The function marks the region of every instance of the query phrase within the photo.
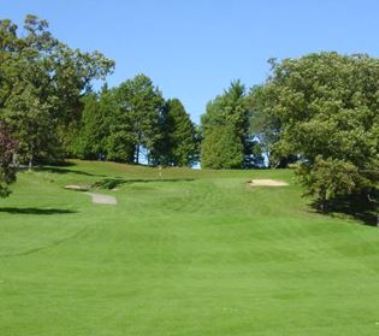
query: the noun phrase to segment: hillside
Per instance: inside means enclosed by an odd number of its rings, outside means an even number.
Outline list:
[[[20,173],[10,198],[0,200],[0,335],[51,335],[197,335],[373,335],[379,332],[379,261],[379,230],[354,220],[322,215],[314,212],[308,205],[290,170],[271,170],[201,171],[177,168],[160,169],[102,162],[73,161],[65,167],[48,167],[32,172]],[[112,177],[116,190],[101,189],[97,192],[117,197],[118,205],[95,205],[85,193],[63,189],[66,184],[93,184],[106,185]],[[253,178],[280,179],[289,183],[288,187],[250,187],[245,183]]]

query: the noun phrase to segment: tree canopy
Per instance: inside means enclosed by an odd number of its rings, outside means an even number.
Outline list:
[[[201,152],[201,160],[202,168],[223,169],[227,169],[240,168],[243,163],[243,145],[240,138],[237,135],[233,126],[229,124],[220,124],[205,130],[204,138],[202,143]]]
[[[169,99],[165,104],[161,117],[161,123],[162,135],[160,143],[157,150],[157,156],[160,164],[178,166],[190,166],[197,160],[198,144],[196,129],[194,125],[180,100],[175,98],[176,99]]]
[[[208,103],[206,113],[202,116],[201,121],[203,133],[203,139],[201,155],[202,166],[212,168],[230,168],[230,162],[233,161],[233,168],[243,168],[245,161],[245,157],[251,155],[251,140],[249,130],[249,110],[246,103],[245,88],[243,84],[239,81],[234,81],[224,93]],[[230,145],[230,148],[225,148],[225,151],[219,150],[219,140],[217,136],[217,131],[221,131],[220,135],[230,134],[232,138],[224,143],[224,145]],[[215,151],[221,156],[216,158],[212,152],[213,145]],[[231,161],[230,154],[235,153],[235,158]],[[217,160],[213,164],[213,159]],[[225,152],[225,157],[222,156]]]
[[[278,126],[275,142],[272,149],[281,156],[296,155],[300,163],[299,174],[309,193],[313,194],[322,206],[334,198],[359,193],[369,194],[378,181],[379,138],[378,134],[379,116],[379,60],[365,55],[346,56],[335,53],[321,53],[304,56],[298,59],[286,59],[279,63],[273,62],[272,75],[261,90],[261,108],[267,119]]]
[[[133,78],[122,83],[118,86],[111,89],[105,88],[97,95],[92,93],[83,98],[84,106],[80,128],[75,145],[75,154],[83,158],[92,159],[101,156],[107,159],[138,164],[141,160],[141,155],[143,151],[150,164],[157,165],[191,166],[197,159],[198,141],[196,129],[190,118],[179,99],[170,99],[165,101],[159,89],[155,86],[150,78],[143,74],[139,74]]]
[[[15,181],[16,176],[16,172],[15,167],[12,163],[16,148],[17,144],[10,136],[8,131],[6,127],[3,123],[0,123],[0,197],[4,197],[8,196],[10,192],[8,186],[10,184]]]
[[[27,15],[21,30],[10,20],[0,20],[0,196],[8,195],[7,185],[15,179],[12,157],[16,150],[21,161],[32,167],[34,161],[60,158],[69,156],[90,159],[105,159],[140,164],[142,151],[151,165],[192,166],[200,156],[202,167],[218,169],[261,167],[265,152],[271,167],[285,167],[290,163],[297,162],[297,172],[308,193],[314,196],[317,204],[324,210],[333,199],[358,195],[371,199],[379,179],[379,59],[362,54],[343,55],[333,52],[314,53],[296,59],[290,58],[279,61],[270,59],[271,73],[265,83],[252,87],[249,92],[240,81],[233,81],[229,88],[209,102],[202,117],[200,130],[194,125],[179,98],[165,100],[162,93],[148,76],[140,74],[110,89],[106,84],[98,93],[92,89],[93,80],[104,80],[114,67],[114,62],[96,50],[90,53],[71,48],[53,36],[46,21],[32,15]]]
[[[30,166],[36,157],[44,158],[55,157],[58,153],[63,152],[65,144],[71,142],[69,129],[81,118],[81,97],[83,93],[91,89],[91,80],[96,79],[103,79],[112,69],[115,63],[96,51],[92,53],[84,53],[76,49],[72,49],[52,36],[48,29],[48,22],[32,15],[28,15],[25,19],[23,31],[19,32],[18,27],[9,20],[0,20],[0,119],[8,124],[11,134],[19,143],[18,153],[30,162]]]
[[[158,88],[154,86],[152,80],[144,74],[140,74],[131,79],[121,84],[117,89],[115,93],[119,108],[116,117],[117,121],[111,124],[115,127],[114,132],[125,132],[125,142],[129,142],[134,149],[134,162],[138,164],[142,147],[148,150],[147,156],[150,160],[150,155],[156,147],[160,138],[159,120],[164,104],[164,100],[161,93]]]

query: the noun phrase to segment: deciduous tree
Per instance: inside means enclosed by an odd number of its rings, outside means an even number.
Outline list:
[[[160,91],[146,75],[140,74],[131,79],[121,84],[117,89],[116,94],[116,98],[119,108],[114,116],[112,124],[113,129],[111,133],[118,134],[118,136],[114,135],[116,144],[121,141],[115,139],[121,136],[124,142],[129,144],[128,147],[134,147],[134,162],[138,164],[140,159],[141,148],[145,148],[148,152],[148,159],[161,137],[160,127],[160,117],[164,104],[164,100]]]
[[[346,56],[335,53],[321,53],[304,56],[298,59],[286,59],[279,63],[274,63],[272,75],[263,89],[265,97],[263,107],[267,114],[274,117],[280,124],[279,140],[275,143],[274,150],[283,155],[296,154],[300,160],[301,166],[299,174],[308,191],[316,197],[322,204],[338,195],[350,195],[360,193],[368,195],[378,181],[378,163],[379,85],[379,60],[365,55]]]
[[[0,197],[4,197],[8,196],[10,192],[8,187],[11,183],[15,181],[16,175],[16,167],[12,163],[13,156],[15,152],[16,146],[16,142],[11,138],[7,129],[3,123],[0,123]]]
[[[0,56],[0,120],[5,120],[9,126],[13,137],[19,142],[19,154],[32,165],[34,158],[54,156],[59,152],[63,153],[62,149],[71,141],[71,131],[81,119],[81,95],[90,88],[91,80],[103,78],[113,67],[114,63],[98,52],[84,53],[78,50],[73,50],[53,37],[49,31],[47,22],[29,14],[25,20],[23,32],[18,35],[17,27],[9,20],[0,20],[0,39],[1,43]]]

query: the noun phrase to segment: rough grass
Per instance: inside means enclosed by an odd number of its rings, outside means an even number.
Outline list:
[[[111,163],[74,161],[72,166],[46,168],[20,174],[11,197],[0,201],[0,336],[127,335],[318,335],[374,335],[379,333],[379,230],[352,220],[320,215],[310,210],[301,195],[300,187],[294,184],[291,171],[196,171],[184,169],[163,169],[161,180],[158,169],[122,165]],[[106,179],[118,179],[117,191],[105,190],[101,191],[116,196],[119,202],[118,206],[92,205],[89,195],[62,189],[65,184],[91,184]],[[290,186],[282,188],[249,188],[245,183],[253,178],[273,178],[289,182]]]

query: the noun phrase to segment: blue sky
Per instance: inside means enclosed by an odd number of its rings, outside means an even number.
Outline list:
[[[108,78],[109,85],[116,85],[138,73],[146,73],[162,91],[166,98],[176,97],[181,99],[194,121],[198,122],[207,102],[223,91],[233,79],[241,79],[248,87],[264,82],[269,70],[266,60],[272,57],[282,58],[299,56],[314,51],[333,50],[343,53],[363,52],[375,56],[379,56],[379,0],[260,0],[133,0],[54,0],[0,0],[0,18],[9,18],[20,24],[27,13],[35,14],[48,20],[52,31],[58,38],[72,46],[88,51],[97,49],[116,61],[115,73]]]

